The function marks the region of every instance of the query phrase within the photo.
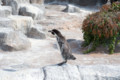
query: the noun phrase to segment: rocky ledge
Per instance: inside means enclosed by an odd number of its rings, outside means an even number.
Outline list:
[[[15,80],[120,80],[120,66],[103,65],[89,66],[82,66],[74,65],[64,64],[66,65],[58,66],[57,65],[47,66],[42,68],[28,69],[22,70],[8,69],[4,69],[0,70],[0,80],[10,80],[8,79]]]

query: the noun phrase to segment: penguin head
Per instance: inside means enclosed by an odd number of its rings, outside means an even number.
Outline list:
[[[47,31],[52,33],[51,34],[55,36],[59,36],[61,33],[56,29],[51,30]]]
[[[51,30],[47,31],[49,32],[53,35],[55,35],[55,33]]]

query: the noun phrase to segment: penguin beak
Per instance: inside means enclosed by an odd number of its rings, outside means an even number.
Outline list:
[[[52,32],[50,29],[48,32]]]

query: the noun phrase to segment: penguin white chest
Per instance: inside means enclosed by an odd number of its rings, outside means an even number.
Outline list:
[[[60,53],[61,51],[60,46],[58,42],[59,42],[57,38],[56,39],[57,48],[59,49]]]
[[[65,60],[62,54],[63,52],[63,47],[62,43],[60,48],[60,46],[58,42],[59,42],[59,38],[56,38],[57,42],[56,40],[57,45],[57,49],[58,48],[63,59]]]

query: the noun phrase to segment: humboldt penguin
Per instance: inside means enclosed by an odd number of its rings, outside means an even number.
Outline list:
[[[47,31],[52,33],[52,36],[53,34],[56,38],[57,42],[57,46],[61,53],[62,58],[63,56],[64,61],[58,64],[59,65],[63,65],[61,64],[67,63],[67,60],[75,60],[76,59],[72,54],[71,49],[67,41],[63,35],[62,36],[61,32],[56,29],[51,30]]]

